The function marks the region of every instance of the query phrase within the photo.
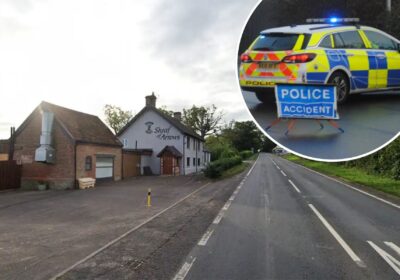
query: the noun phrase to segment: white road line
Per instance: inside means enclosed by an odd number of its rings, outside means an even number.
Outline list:
[[[298,193],[302,193],[301,192],[295,184],[294,184],[290,179],[288,180],[289,182]]]
[[[209,229],[203,236],[198,243],[199,246],[204,246],[206,245],[214,230]]]
[[[350,247],[341,237],[335,230],[328,222],[312,204],[308,204],[309,206],[312,210],[317,216],[328,230],[338,242],[346,252],[358,266],[362,267],[366,267],[362,260],[358,257]]]
[[[235,195],[239,193],[238,192],[239,186],[234,192],[233,194]]]
[[[382,202],[394,207],[398,209],[400,209],[400,205],[398,205],[387,200],[383,199],[379,197],[357,188],[352,186],[337,179],[331,177],[327,175],[321,173],[317,171],[311,169],[307,167],[303,166],[299,164],[293,163],[307,170],[329,179],[336,182],[341,184],[356,191],[368,196],[376,199]]]
[[[84,258],[75,263],[62,271],[50,279],[50,280],[54,280],[62,276],[77,266],[98,254],[104,250],[111,246],[131,233],[135,231],[144,225],[161,215],[170,209],[174,207],[188,198],[193,195],[200,191],[210,184],[211,183],[207,183],[199,188],[171,205],[163,210],[154,215],[135,227],[132,228],[118,237],[111,241],[106,244],[97,250],[93,252]]]
[[[400,256],[400,247],[399,247],[395,244],[391,242],[383,242],[392,249]]]
[[[213,224],[219,224],[223,217],[223,213],[221,210],[220,212],[216,217],[213,222]]]
[[[286,177],[287,177],[286,173],[285,172],[281,170],[282,175]]]
[[[259,158],[259,155],[251,168],[246,175],[246,177],[248,177],[254,168]]]
[[[229,199],[229,201],[233,201],[235,199],[235,195],[232,195]]]
[[[387,262],[398,275],[400,275],[400,261],[396,260],[395,258],[379,247],[371,241],[367,241],[372,248]]]
[[[278,170],[281,170],[279,166],[276,166]]]
[[[193,265],[196,259],[194,256],[191,262],[185,262],[182,266],[178,273],[177,273],[173,279],[174,280],[184,280],[187,275],[189,271]]]
[[[226,203],[223,207],[222,209],[226,211],[226,209],[227,211],[231,204],[231,201],[230,201],[226,202]]]

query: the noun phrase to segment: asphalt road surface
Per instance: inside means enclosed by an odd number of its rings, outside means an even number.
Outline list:
[[[261,154],[254,166],[238,187],[176,273],[175,279],[337,279],[400,279],[400,204],[396,201],[390,201],[366,194],[359,190],[272,155]]]
[[[345,132],[343,133],[331,126],[325,121],[323,121],[324,129],[321,129],[318,123],[312,120],[298,120],[293,128],[288,135],[285,135],[288,125],[288,121],[283,121],[274,126],[267,131],[268,135],[278,142],[281,145],[293,151],[309,157],[328,160],[339,160],[352,158],[370,152],[383,145],[393,138],[400,130],[400,94],[366,94],[354,96],[344,105],[340,105],[338,110],[340,118],[338,123]],[[244,91],[243,94],[245,101],[251,113],[259,125],[264,129],[272,123],[277,118],[276,105],[274,101],[269,104],[264,104],[260,103],[253,92]]]

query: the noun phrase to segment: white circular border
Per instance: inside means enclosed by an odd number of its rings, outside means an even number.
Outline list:
[[[268,138],[278,146],[282,147],[286,150],[296,155],[310,160],[326,162],[341,162],[354,160],[362,158],[372,154],[380,150],[395,140],[400,135],[400,131],[392,138],[385,143],[371,151],[358,156],[341,159],[327,159],[311,157],[297,152],[284,146],[274,139],[261,127],[252,114],[245,100],[239,81],[239,74],[237,64],[237,57],[235,60],[235,74],[238,88],[248,113],[251,117],[253,121],[260,131]],[[255,7],[251,11],[245,22],[237,44],[236,53],[234,54],[238,55],[241,41],[245,28],[250,18],[253,14],[262,1],[263,0],[259,0]]]

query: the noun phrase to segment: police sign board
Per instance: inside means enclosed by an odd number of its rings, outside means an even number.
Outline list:
[[[278,113],[278,118],[297,118],[320,119],[339,119],[337,109],[336,88],[334,85],[318,84],[277,84],[275,87],[275,91]]]

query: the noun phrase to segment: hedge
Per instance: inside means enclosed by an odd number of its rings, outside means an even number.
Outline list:
[[[205,176],[211,178],[217,178],[221,176],[223,171],[233,167],[242,163],[242,160],[240,156],[235,156],[227,158],[222,158],[218,160],[212,162],[207,165],[204,171]]]

